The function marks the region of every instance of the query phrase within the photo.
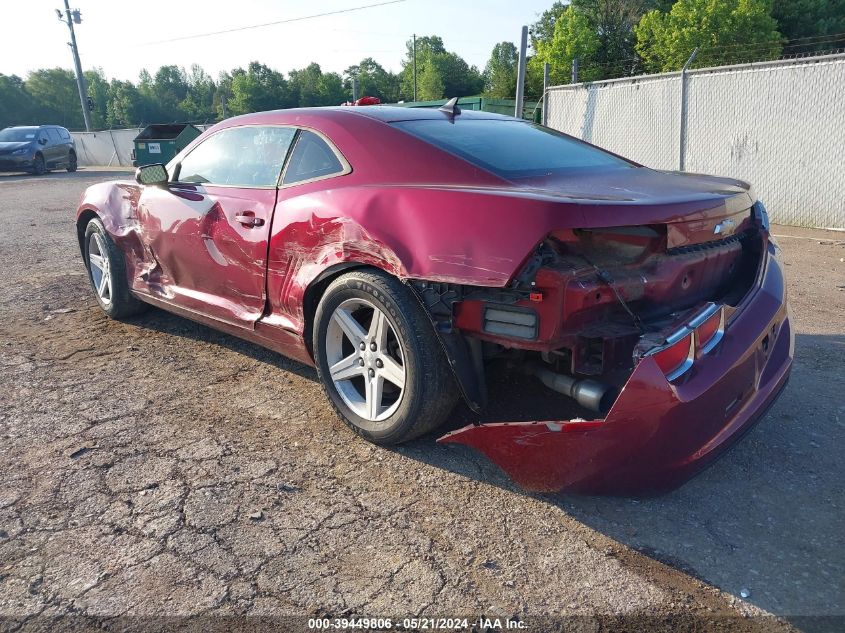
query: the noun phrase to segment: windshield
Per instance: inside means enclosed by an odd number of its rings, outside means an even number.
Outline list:
[[[441,119],[404,121],[393,124],[400,129],[506,179],[514,179],[570,173],[583,170],[634,167],[629,162],[578,140],[542,126],[516,120],[474,119],[461,120],[458,116],[453,124],[445,117]]]
[[[0,142],[29,142],[35,140],[38,128],[32,127],[30,128],[7,128],[0,131]]]

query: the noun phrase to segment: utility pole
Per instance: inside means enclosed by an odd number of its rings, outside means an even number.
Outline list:
[[[518,70],[516,92],[515,117],[522,118],[523,114],[524,96],[524,88],[526,68],[526,61],[528,33],[528,27],[523,25],[521,35],[520,48],[518,62]]]
[[[543,126],[548,126],[548,110],[549,98],[548,91],[550,84],[550,63],[544,63],[543,76],[543,86],[542,109],[542,117],[541,121]]]
[[[81,15],[78,9],[71,11],[68,0],[64,0],[65,10],[63,18],[61,11],[57,9],[56,12],[60,20],[67,23],[70,33],[71,41],[69,45],[72,51],[75,65],[77,84],[86,130],[86,131],[91,132],[91,122],[84,76],[82,70],[74,29],[74,23],[78,24],[81,23]]]
[[[572,59],[571,81],[572,85],[578,83],[579,75],[579,58],[578,57]]]
[[[687,92],[687,77],[688,69],[694,61],[699,51],[699,47],[696,47],[684,65],[681,71],[680,78],[681,82],[680,89],[679,146],[679,171],[685,171],[687,124],[688,113]]]
[[[413,34],[413,72],[413,101],[417,101],[417,79],[416,56],[416,36],[417,35]]]
[[[357,78],[353,77],[352,80],[352,99],[353,103],[357,101],[359,97],[358,95],[359,91],[359,86]]]

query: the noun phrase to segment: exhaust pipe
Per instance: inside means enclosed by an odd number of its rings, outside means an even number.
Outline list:
[[[546,368],[535,365],[529,371],[536,376],[549,388],[572,398],[582,406],[603,415],[607,413],[618,395],[617,388],[589,379],[577,379],[568,375],[556,373]]]

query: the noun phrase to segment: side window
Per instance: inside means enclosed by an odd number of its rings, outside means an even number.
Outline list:
[[[46,141],[48,140],[48,136],[46,130],[47,129],[40,129],[38,132],[38,139],[39,143],[43,145],[42,141]]]
[[[59,136],[65,141],[70,141],[71,137],[67,129],[63,128],[58,128]]]
[[[275,186],[295,132],[295,128],[283,127],[244,126],[225,129],[210,137],[195,148],[181,161],[178,176],[179,182],[204,183],[237,186]]]
[[[57,145],[63,143],[57,131],[53,128],[47,128],[47,132],[50,144],[53,145]]]
[[[344,172],[344,167],[334,152],[320,136],[308,130],[302,130],[285,171],[283,183],[290,184]]]

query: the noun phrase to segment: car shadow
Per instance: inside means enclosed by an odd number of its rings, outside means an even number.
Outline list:
[[[318,378],[314,368],[253,343],[243,340],[190,320],[151,306],[148,311],[127,321],[136,327],[220,346],[252,359],[316,382]]]
[[[678,489],[659,497],[635,498],[600,497],[557,494],[538,496],[573,518],[628,547],[715,586],[772,613],[785,617],[805,631],[841,630],[845,622],[845,461],[842,449],[845,444],[845,371],[845,336],[797,336],[796,360],[789,386],[768,413],[750,433],[709,468]],[[463,446],[433,446],[431,436],[397,449],[402,455],[525,495],[483,456]],[[514,408],[514,389],[492,389],[490,409],[502,413]],[[528,413],[530,400],[517,408],[523,413]],[[553,419],[567,419],[565,412],[559,410]],[[515,419],[497,414],[499,420]],[[456,415],[468,419],[465,411]]]
[[[488,377],[491,397],[487,412],[479,416],[460,404],[445,425],[435,433],[392,449],[401,455],[518,494],[540,498],[576,520],[630,548],[710,584],[776,615],[784,616],[805,631],[839,631],[845,621],[845,532],[842,518],[845,505],[845,409],[841,394],[845,393],[845,336],[797,335],[795,366],[787,389],[759,424],[712,466],[681,487],[662,496],[641,498],[600,497],[559,494],[536,495],[522,491],[485,457],[462,445],[437,445],[434,440],[443,433],[475,421],[550,419],[567,419],[587,412],[529,378],[503,365],[494,366]],[[318,380],[314,369],[263,348],[154,308],[133,323],[139,327],[218,345],[314,381]]]

